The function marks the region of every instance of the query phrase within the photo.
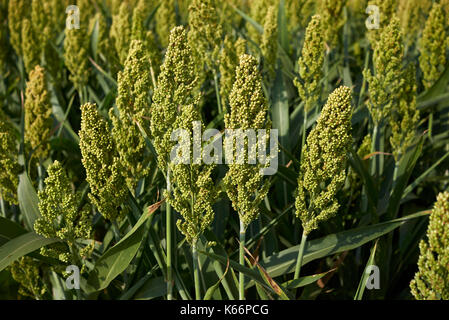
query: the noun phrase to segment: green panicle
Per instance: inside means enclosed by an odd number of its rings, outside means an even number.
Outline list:
[[[18,293],[24,297],[28,297],[41,300],[46,292],[45,287],[41,279],[42,279],[40,272],[40,263],[36,260],[27,256],[24,256],[19,259],[11,264],[10,269],[11,274],[14,280],[20,284],[19,288]]]
[[[44,47],[50,36],[54,31],[46,27],[51,27],[51,21],[49,21],[49,12],[46,12],[46,9],[49,9],[44,6],[44,1],[40,0],[32,0],[31,9],[31,16],[30,20],[32,28],[32,33],[36,40],[38,47],[38,51],[42,52]]]
[[[177,227],[191,245],[195,244],[202,233],[213,221],[214,217],[214,212],[212,207],[218,196],[218,190],[215,186],[211,176],[215,166],[197,163],[193,159],[192,145],[194,149],[197,144],[201,144],[201,140],[199,141],[194,140],[194,127],[193,122],[197,123],[202,132],[205,130],[197,106],[193,105],[182,106],[181,112],[174,123],[173,129],[179,129],[184,130],[190,151],[189,157],[190,161],[189,164],[177,163],[173,161],[169,163],[171,175],[170,179],[173,189],[171,194],[165,193],[168,201],[176,211],[180,213],[183,219],[177,221]],[[185,156],[180,153],[180,157]]]
[[[373,58],[374,64],[374,75],[368,70],[364,70],[364,75],[369,84],[370,102],[368,106],[372,119],[375,125],[379,124],[382,120],[388,118],[391,110],[397,108],[401,88],[403,80],[402,75],[403,48],[402,39],[398,18],[394,17],[391,22],[383,31],[375,49]]]
[[[7,24],[3,23],[4,24],[0,24],[0,48],[2,48],[2,50],[0,50],[0,75],[3,74],[4,69],[6,65],[6,63],[7,57],[11,55],[9,47],[8,31],[8,27]],[[1,2],[0,3],[0,21],[7,21],[7,3]]]
[[[407,46],[411,46],[415,44],[417,37],[426,21],[427,16],[432,4],[431,0],[399,0],[398,9],[398,16],[401,22],[401,30],[404,37],[404,41]]]
[[[28,73],[32,71],[36,65],[39,65],[41,61],[41,53],[38,40],[35,36],[33,30],[31,22],[29,19],[24,19],[22,22],[22,34],[21,38],[23,42],[22,43],[22,50],[23,58],[25,69]]]
[[[146,32],[146,36],[145,38],[149,56],[151,67],[151,69],[154,74],[154,78],[155,80],[158,76],[160,71],[160,67],[162,63],[162,56],[155,38],[154,34],[151,30]]]
[[[174,0],[165,0],[161,2],[161,3],[156,13],[155,20],[156,18],[156,32],[158,36],[160,44],[165,48],[169,45],[169,41],[171,30],[177,25],[176,21],[175,2]]]
[[[50,150],[50,145],[49,140],[51,136],[51,131],[53,122],[51,117],[52,113],[52,106],[50,102],[50,95],[48,91],[46,79],[45,70],[39,66],[37,66],[30,72],[25,95],[25,102],[24,106],[25,112],[25,143],[34,151],[33,156],[37,159],[44,160],[48,157]]]
[[[86,172],[86,179],[90,186],[89,198],[103,216],[109,220],[115,220],[123,216],[124,210],[120,210],[120,206],[126,199],[128,192],[123,174],[123,168],[114,141],[111,137],[107,122],[100,115],[97,110],[96,105],[88,103],[81,106],[81,129],[79,133],[82,158],[82,162]]]
[[[240,62],[236,72],[236,78],[229,98],[230,108],[225,116],[225,129],[241,129],[244,131],[248,129],[267,129],[268,132],[271,127],[271,122],[268,118],[268,104],[262,88],[262,82],[258,67],[257,61],[253,56],[244,54],[240,58]],[[236,162],[234,158],[224,179],[224,183],[227,194],[232,203],[234,209],[238,212],[241,222],[243,222],[245,229],[259,214],[259,205],[268,193],[269,186],[268,181],[263,179],[260,170],[264,165],[260,163],[256,165],[248,163],[248,151],[244,155],[245,161],[241,164]],[[237,149],[233,141],[233,154],[235,155]],[[247,139],[245,139],[246,146],[248,144]]]
[[[264,66],[268,73],[268,77],[270,80],[274,79],[277,59],[278,43],[278,27],[277,23],[278,19],[278,6],[271,6],[268,10],[264,22],[264,32],[262,36],[261,47],[262,54],[264,58]]]
[[[131,41],[134,40],[143,40],[145,39],[146,33],[144,23],[144,18],[141,8],[137,7],[133,10],[132,20],[131,33]]]
[[[87,34],[88,31],[86,26],[80,24],[80,29],[65,29],[66,36],[64,42],[64,54],[65,64],[70,72],[70,79],[75,86],[78,91],[87,84],[90,72],[89,52],[90,44],[90,39]]]
[[[418,262],[418,270],[410,284],[412,294],[418,300],[449,300],[449,228],[447,227],[449,223],[449,192],[443,192],[438,195],[437,200],[431,213],[427,233],[427,241],[423,240],[419,243],[420,254]]]
[[[351,90],[346,87],[340,87],[331,94],[318,119],[316,127],[311,131],[307,138],[307,143],[303,150],[300,173],[299,175],[296,202],[297,217],[301,219],[305,236],[318,227],[320,222],[326,221],[335,215],[339,208],[337,193],[343,185],[346,178],[347,154],[352,144],[351,125],[352,112],[351,107]]]
[[[217,63],[222,40],[222,31],[221,26],[219,23],[219,17],[217,12],[215,0],[192,0],[189,9],[189,25],[190,29],[188,35],[188,40],[194,54],[198,75],[199,77],[204,77],[204,65],[213,72],[218,72],[218,65]],[[203,79],[201,79],[198,84],[200,85]]]
[[[91,19],[95,16],[96,12],[95,5],[96,0],[76,0],[77,6],[79,7],[80,13],[80,24],[83,25],[88,26],[86,25],[90,24]]]
[[[223,110],[226,112],[229,101],[229,95],[232,89],[232,87],[235,81],[236,69],[239,64],[239,58],[241,55],[246,53],[246,40],[239,38],[237,41],[233,42],[230,36],[226,35],[223,43],[223,47],[220,53],[219,61],[220,63],[219,69],[221,74],[220,81],[220,94],[222,101]]]
[[[41,216],[34,224],[34,229],[36,233],[48,238],[56,238],[62,240],[62,243],[41,248],[41,254],[45,256],[56,258],[66,263],[72,263],[76,264],[80,260],[81,256],[92,248],[87,246],[80,254],[75,240],[80,239],[90,239],[92,231],[92,225],[89,205],[82,206],[81,199],[81,193],[74,193],[71,182],[60,162],[56,161],[48,167],[48,176],[45,180],[45,189],[38,192],[39,204],[39,209]]]
[[[411,145],[416,134],[416,131],[419,120],[419,112],[417,108],[417,101],[416,70],[415,65],[410,65],[404,72],[403,78],[404,80],[401,88],[399,104],[397,108],[391,110],[391,114],[389,118],[392,131],[392,135],[390,141],[393,150],[393,154],[396,162],[399,160],[400,156],[404,154]]]
[[[343,14],[343,10],[346,5],[347,0],[320,0],[318,6],[318,11],[322,17],[322,21],[324,36],[325,40],[329,46],[336,46],[338,42],[339,34],[341,29],[346,22]]]
[[[9,0],[8,5],[8,23],[10,38],[10,42],[16,53],[21,56],[22,54],[22,28],[23,22],[30,16],[31,0]]]
[[[368,155],[369,155],[371,151],[372,139],[372,138],[370,134],[367,134],[364,138],[357,152],[357,153],[361,160],[365,160],[364,158]]]
[[[384,30],[391,22],[394,16],[398,6],[398,0],[370,0],[367,5],[376,5],[379,9],[379,28],[377,29],[368,30],[367,36],[370,41],[372,48],[375,49],[378,41],[380,40],[381,36],[384,32]]]
[[[119,13],[112,16],[112,23],[111,27],[110,34],[113,44],[121,65],[124,65],[126,59],[128,54],[131,38],[132,26],[131,21],[131,17],[129,5],[124,1],[120,6]]]
[[[60,32],[65,28],[67,15],[65,11],[69,4],[69,0],[51,0],[43,3],[47,6],[46,12],[49,14],[49,18],[51,22],[51,26],[52,26],[51,30],[55,30],[51,33],[55,33],[55,36],[59,35]]]
[[[224,34],[232,33],[233,26],[239,26],[244,19],[238,14],[237,14],[233,7],[235,7],[241,10],[244,10],[243,6],[245,1],[246,4],[246,0],[242,1],[243,0],[231,0],[227,1],[217,1],[217,9],[219,12],[220,24],[223,28]]]
[[[197,81],[194,73],[195,67],[192,58],[192,50],[188,44],[186,30],[182,27],[175,27],[172,31],[170,37],[170,41],[160,73],[158,77],[157,86],[154,91],[150,115],[151,119],[150,129],[154,140],[154,146],[158,155],[158,162],[159,168],[165,172],[167,169],[167,159],[174,144],[170,139],[171,132],[178,113],[180,108],[195,102],[194,88]]]
[[[425,88],[428,89],[438,80],[445,69],[446,63],[446,54],[447,42],[445,28],[446,27],[445,14],[442,8],[438,3],[434,3],[434,4],[425,25],[422,36],[419,42],[419,50],[421,54],[419,58],[420,66],[423,73],[423,83]]]
[[[323,69],[325,49],[324,44],[324,38],[322,30],[322,21],[319,15],[312,16],[312,18],[306,30],[305,39],[301,55],[298,62],[300,79],[295,79],[295,85],[298,89],[299,95],[305,103],[304,108],[305,112],[310,111],[320,99],[321,89],[320,81],[323,76]]]
[[[14,129],[7,119],[5,114],[0,110],[0,197],[4,200],[13,204],[18,204],[17,194],[18,180],[18,176],[21,170],[21,166],[18,163],[18,159],[17,138]]]
[[[148,172],[147,166],[149,161],[149,157],[145,152],[146,147],[144,138],[137,127],[137,123],[145,128],[149,114],[149,107],[150,99],[149,95],[151,82],[149,56],[144,43],[140,40],[132,40],[130,50],[123,71],[119,72],[118,77],[118,94],[116,102],[117,108],[119,112],[119,118],[114,113],[113,107],[110,111],[110,117],[113,123],[112,135],[113,135],[124,171],[128,187],[131,191],[135,189],[139,180],[145,177]]]
[[[277,0],[254,0],[249,4],[250,8],[250,17],[261,26],[265,25],[265,20],[269,7],[273,5],[277,4]],[[262,35],[252,24],[248,22],[247,25],[247,29],[249,38],[255,42],[256,44],[260,44],[262,39]]]
[[[286,0],[286,10],[288,22],[288,27],[290,32],[296,31],[298,28],[302,29],[306,28],[312,16],[315,9],[315,0]]]

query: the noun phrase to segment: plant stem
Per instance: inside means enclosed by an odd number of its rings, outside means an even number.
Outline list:
[[[38,185],[39,191],[43,191],[44,188],[43,183],[43,168],[40,160],[38,166],[37,164],[38,176],[38,181],[39,179]]]
[[[201,300],[201,292],[199,274],[198,254],[197,251],[197,241],[195,241],[192,246],[193,265],[194,269],[194,274],[195,294],[195,299],[197,300]]]
[[[378,135],[378,126],[377,123],[374,127],[373,132],[371,149],[371,153],[375,152],[377,147]],[[377,156],[372,156],[371,161],[371,175],[375,176],[377,169]]]
[[[6,212],[5,203],[2,195],[0,191],[0,204],[1,212],[2,216],[6,218]]]
[[[244,252],[245,240],[245,236],[246,230],[243,222],[240,219],[240,231],[239,238],[240,242],[239,253],[239,262],[241,266],[245,266],[245,261],[244,256],[245,258]],[[241,271],[239,274],[239,300],[245,300],[244,291],[244,275]]]
[[[307,239],[307,235],[306,235],[303,230],[302,237],[298,253],[297,261],[295,270],[294,279],[295,280],[299,279],[301,267],[303,262],[303,258],[305,246]]]
[[[308,120],[308,113],[304,108],[304,120],[303,125],[301,147],[300,160],[302,159],[303,151],[306,141],[307,122]]]
[[[166,247],[167,253],[166,251],[167,257],[167,299],[172,301],[173,281],[172,258],[172,217],[171,206],[167,201],[166,203]],[[167,169],[167,192],[169,195],[171,191],[170,174],[170,169]]]
[[[221,114],[223,110],[222,111],[221,99],[218,86],[218,79],[217,74],[214,70],[213,74],[214,76],[214,80],[216,95],[218,109],[218,113]]]

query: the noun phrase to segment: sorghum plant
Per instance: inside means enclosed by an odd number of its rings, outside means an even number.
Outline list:
[[[447,252],[445,219],[449,178],[448,106],[449,72],[447,65],[449,0],[80,0],[0,0],[0,299],[206,299],[298,299],[302,300],[369,299],[447,299]],[[380,290],[365,290],[368,276],[372,264],[380,267]],[[431,213],[428,236],[420,245]]]
[[[445,300],[449,299],[449,254],[448,250],[449,244],[449,236],[447,227],[449,216],[449,192],[443,192],[438,195],[437,200],[432,211],[427,232],[427,237],[428,241],[421,240],[419,245],[420,253],[418,264],[419,269],[410,285],[413,294],[416,299],[423,300]]]
[[[52,124],[53,122],[51,117],[52,113],[52,107],[50,101],[50,95],[48,91],[46,79],[45,70],[39,66],[36,66],[30,73],[25,96],[25,141],[29,146],[33,152],[33,157],[39,161],[45,160],[48,156],[50,149],[49,139],[51,135]]]
[[[250,129],[270,129],[271,123],[267,116],[267,102],[262,89],[262,80],[257,65],[256,59],[250,55],[245,55],[240,56],[240,63],[236,73],[236,78],[229,98],[230,104],[230,108],[228,112],[225,116],[225,129],[242,129],[242,135],[244,131]],[[261,165],[253,165],[248,163],[248,154],[245,152],[243,164],[237,163],[235,156],[235,149],[233,138],[229,138],[233,149],[232,156],[232,164],[229,165],[229,170],[224,178],[224,182],[227,194],[232,203],[234,210],[238,213],[240,221],[240,264],[244,265],[244,255],[243,248],[245,241],[245,236],[246,230],[249,225],[260,213],[259,206],[268,192],[269,184],[265,181],[260,173]],[[240,272],[239,285],[239,298],[244,300],[244,276]],[[247,137],[244,142],[247,147],[248,153],[251,152],[248,139]]]
[[[123,167],[115,144],[110,134],[108,126],[106,122],[98,112],[95,104],[87,103],[81,107],[81,129],[79,133],[82,158],[82,162],[86,172],[86,180],[90,186],[89,198],[103,216],[109,220],[115,220],[122,217],[124,211],[120,209],[121,204],[125,201],[127,190],[124,176],[123,175]]]
[[[34,228],[37,233],[47,238],[57,238],[62,240],[62,243],[57,243],[51,246],[41,248],[41,254],[45,256],[56,258],[66,263],[80,264],[83,256],[87,255],[93,247],[87,246],[81,250],[78,248],[77,239],[89,239],[91,236],[92,223],[91,225],[90,207],[87,205],[81,206],[81,193],[74,193],[70,182],[60,162],[56,161],[48,168],[48,176],[45,180],[45,189],[39,192],[39,208],[41,216],[34,224]]]
[[[446,48],[447,48],[445,27],[446,25],[444,11],[438,3],[434,3],[428,19],[426,22],[420,42],[420,50],[421,54],[419,60],[421,69],[423,72],[423,83],[426,88],[430,88],[439,78],[443,72],[446,64]]]
[[[302,221],[303,234],[299,251],[295,275],[295,280],[299,277],[306,239],[310,232],[318,228],[320,223],[329,219],[335,215],[340,206],[336,195],[346,179],[347,158],[350,147],[352,143],[351,128],[352,109],[351,102],[351,90],[346,87],[340,87],[331,94],[318,119],[316,127],[308,135],[301,159],[301,167],[298,182],[297,196],[295,203],[297,217]]]

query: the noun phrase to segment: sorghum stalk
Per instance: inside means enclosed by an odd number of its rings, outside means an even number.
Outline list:
[[[420,253],[418,264],[418,270],[410,284],[411,291],[414,297],[419,300],[449,300],[449,228],[447,227],[449,223],[449,192],[443,192],[438,195],[437,200],[431,213],[427,233],[428,241],[422,240],[419,245]]]
[[[239,241],[239,264],[243,266],[245,265],[245,251],[244,251],[246,232],[246,228],[242,220],[240,220]],[[239,300],[245,300],[245,277],[244,275],[241,271],[239,274]]]
[[[257,60],[252,56],[244,54],[240,58],[240,64],[236,72],[236,79],[229,98],[230,104],[230,109],[225,116],[225,129],[240,129],[242,133],[246,130],[250,129],[255,130],[260,129],[264,129],[268,131],[271,127],[271,122],[267,116],[268,107],[266,99],[263,92],[261,78],[258,68]],[[259,215],[259,211],[258,207],[265,197],[269,189],[268,181],[264,181],[260,171],[267,164],[249,164],[248,157],[249,151],[238,150],[243,153],[244,163],[236,163],[236,147],[234,144],[234,137],[225,138],[225,143],[228,144],[227,140],[231,138],[232,155],[225,155],[229,164],[229,169],[223,181],[228,196],[232,203],[234,210],[239,214],[239,218],[241,222],[240,236],[244,235],[244,233],[249,224]],[[244,277],[241,273],[239,287],[239,296],[244,298]],[[244,255],[243,242],[240,247],[240,257]],[[243,138],[247,147],[249,146],[248,139]],[[244,259],[239,261],[244,265]]]
[[[172,215],[172,207],[167,201],[166,206],[166,244],[167,248],[166,252],[167,260],[167,299],[172,301],[173,297],[173,272],[172,261],[173,253],[172,255],[173,241],[173,237],[172,232],[173,228]],[[170,179],[171,172],[168,167],[166,177],[167,181],[166,185],[168,194],[171,194],[172,190]]]
[[[303,228],[303,237],[299,248],[295,276],[296,280],[299,276],[307,237],[310,232],[318,228],[319,223],[327,220],[335,215],[340,206],[337,199],[337,193],[344,183],[346,177],[347,155],[352,142],[351,129],[351,119],[352,115],[351,104],[351,90],[346,87],[340,87],[332,93],[323,109],[315,127],[308,136],[301,160],[301,167],[298,179],[298,186],[295,204],[297,217],[301,219]]]
[[[403,48],[402,41],[402,35],[400,29],[398,17],[393,17],[390,24],[384,28],[374,51],[374,75],[368,70],[364,70],[364,75],[369,85],[369,89],[370,99],[368,107],[373,123],[374,130],[372,135],[373,145],[371,152],[382,151],[380,147],[382,144],[379,139],[385,120],[389,118],[392,110],[398,109],[401,88],[403,80],[402,75]],[[372,174],[382,172],[383,154],[372,158]]]
[[[168,165],[168,157],[175,143],[170,139],[172,130],[176,119],[178,106],[184,106],[194,102],[193,91],[196,81],[194,74],[194,66],[191,57],[191,50],[188,44],[186,30],[182,27],[175,27],[170,34],[170,41],[157,83],[153,97],[153,103],[151,107],[151,116],[150,128],[154,146],[158,155],[158,166],[160,170],[167,173],[166,177],[167,181],[167,194],[171,195],[171,185],[170,181],[171,171]],[[172,299],[173,276],[172,263],[173,248],[172,241],[172,219],[171,204],[167,202],[166,209],[166,230],[167,252],[167,299]]]
[[[303,231],[299,249],[298,254],[296,266],[295,268],[294,279],[299,279],[301,267],[303,263],[303,258],[305,246],[307,239],[307,234]]]
[[[194,275],[195,295],[195,299],[197,300],[201,300],[201,290],[200,285],[199,266],[198,259],[197,246],[197,242],[196,242],[192,244],[192,255],[193,259]]]

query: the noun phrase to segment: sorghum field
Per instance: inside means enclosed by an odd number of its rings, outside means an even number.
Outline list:
[[[449,1],[441,0],[91,0],[0,0],[0,299],[77,300],[196,300],[318,300],[449,299]]]

